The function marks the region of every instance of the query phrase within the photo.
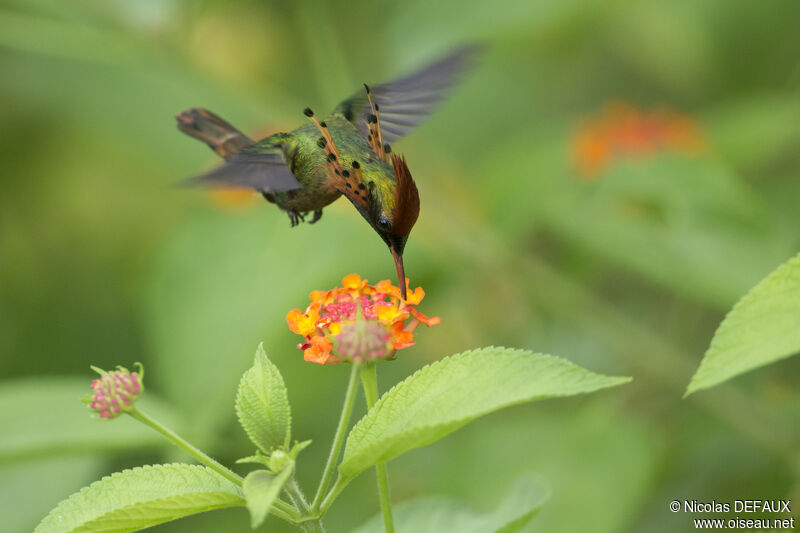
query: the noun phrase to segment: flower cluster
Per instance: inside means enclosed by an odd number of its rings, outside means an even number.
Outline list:
[[[304,312],[298,309],[290,310],[286,317],[290,330],[305,337],[305,342],[297,346],[304,351],[304,360],[322,364],[333,364],[345,361],[354,361],[392,357],[396,350],[414,345],[413,333],[420,322],[430,326],[440,323],[439,317],[429,318],[416,310],[425,293],[421,287],[407,291],[408,298],[402,301],[400,289],[387,280],[370,285],[356,273],[343,277],[342,286],[326,291],[313,291],[310,295],[311,303]]]
[[[93,367],[93,369],[99,373],[101,377],[93,381],[91,387],[94,391],[88,401],[90,409],[104,419],[112,419],[131,409],[133,403],[141,394],[143,387],[142,379],[143,373],[140,364],[138,372],[131,372],[120,366],[114,371],[109,372]]]
[[[578,171],[585,177],[593,177],[603,170],[618,157],[648,155],[660,150],[669,150],[686,153],[697,153],[705,147],[705,141],[693,119],[683,114],[666,110],[644,111],[625,103],[609,104],[601,114],[588,120],[581,126],[573,137],[572,146],[573,155]]]

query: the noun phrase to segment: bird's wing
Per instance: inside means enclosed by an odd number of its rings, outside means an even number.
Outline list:
[[[225,188],[250,188],[260,192],[278,192],[298,189],[302,187],[293,174],[284,159],[282,153],[270,153],[262,154],[248,153],[244,151],[232,157],[225,163],[208,173],[192,178],[185,183],[189,185],[194,185]]]
[[[392,81],[370,88],[373,102],[379,108],[381,128],[384,141],[392,143],[405,136],[429,117],[439,106],[450,88],[458,82],[461,74],[466,70],[481,47],[477,45],[470,45],[459,48],[452,53],[418,71]],[[334,114],[342,115],[362,132],[366,136],[368,132],[367,122],[372,112],[366,93],[362,91],[341,102],[334,110]]]

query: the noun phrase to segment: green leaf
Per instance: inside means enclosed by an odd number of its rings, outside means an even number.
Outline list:
[[[252,442],[264,452],[268,453],[276,448],[289,448],[291,417],[286,387],[277,367],[270,362],[260,344],[257,350],[253,367],[246,371],[241,379],[235,404],[237,414],[241,424]]]
[[[258,470],[250,472],[246,477],[243,484],[243,490],[246,500],[246,504],[251,516],[251,527],[255,529],[261,525],[268,515],[271,506],[277,498],[284,485],[291,475],[294,469],[294,462],[292,462],[277,475],[266,470]]]
[[[560,358],[526,351],[499,347],[489,347],[454,355],[424,367],[386,393],[370,411],[354,427],[348,436],[344,458],[338,469],[345,478],[352,478],[365,469],[379,462],[387,461],[409,450],[424,446],[440,439],[478,417],[508,406],[535,400],[585,393],[628,382],[630,378],[605,376],[593,373]]]
[[[236,463],[239,464],[251,463],[263,465],[268,467],[269,461],[269,457],[265,455],[258,450],[255,455],[244,457],[236,460]]]
[[[800,253],[771,273],[742,298],[727,315],[715,333],[710,346],[687,389],[687,394],[716,385],[737,375],[782,359],[800,351]]]
[[[549,492],[536,477],[527,477],[518,481],[502,503],[492,513],[482,514],[446,497],[427,497],[403,503],[394,508],[393,512],[397,532],[424,533],[456,532],[461,533],[514,533],[522,530],[531,520],[549,496]],[[354,533],[378,533],[383,531],[383,518],[379,515],[357,529]]]
[[[112,474],[74,494],[62,502],[48,514],[36,528],[34,533],[61,533],[76,532],[87,533],[136,531],[179,518],[215,509],[244,505],[243,495],[239,487],[204,466],[181,464],[168,464],[139,467]]]

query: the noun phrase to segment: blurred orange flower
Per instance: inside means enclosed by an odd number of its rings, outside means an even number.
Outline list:
[[[261,197],[253,191],[249,189],[238,189],[232,188],[230,189],[213,189],[209,191],[210,199],[218,206],[226,209],[235,210],[243,210],[255,205],[259,200],[264,201]]]
[[[694,120],[687,115],[663,109],[646,112],[626,103],[611,103],[598,116],[588,119],[579,127],[572,140],[572,152],[577,169],[582,176],[588,179],[594,178],[611,164],[615,158],[648,155],[661,150],[669,150],[686,153],[699,153],[706,147],[706,141]]]
[[[233,187],[231,188],[217,188],[208,190],[208,194],[211,200],[216,206],[227,210],[236,211],[245,211],[265,201],[262,194],[250,188],[245,187],[239,188]],[[283,122],[267,127],[262,127],[254,132],[251,138],[258,139],[263,139],[278,132],[291,130],[290,123],[284,123]]]
[[[350,361],[384,358],[391,358],[397,350],[414,345],[414,332],[419,323],[431,326],[440,323],[440,317],[428,317],[415,309],[426,294],[420,286],[411,291],[406,278],[408,300],[402,301],[399,289],[386,279],[373,286],[356,274],[343,277],[342,286],[326,291],[314,291],[309,294],[311,302],[304,312],[298,309],[293,309],[287,313],[286,319],[290,329],[305,338],[305,342],[297,345],[304,351],[304,360],[322,364],[333,364]]]

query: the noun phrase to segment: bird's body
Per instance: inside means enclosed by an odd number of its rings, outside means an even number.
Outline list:
[[[391,153],[390,143],[403,137],[425,119],[439,104],[475,51],[474,47],[463,48],[411,75],[378,86],[344,100],[330,115],[320,122],[309,108],[304,112],[312,121],[286,133],[278,133],[255,142],[213,113],[197,107],[177,114],[178,126],[183,132],[204,142],[228,162],[217,169],[192,181],[199,185],[254,189],[287,213],[293,227],[313,211],[312,224],[321,218],[323,208],[344,194],[389,247],[396,263],[401,289],[405,298],[405,287],[402,255],[406,241],[419,213],[418,192],[404,159]]]
[[[265,153],[278,151],[282,154],[290,169],[302,188],[281,192],[267,193],[266,197],[283,210],[304,213],[320,210],[340,197],[342,193],[332,186],[325,153],[318,145],[320,134],[314,124],[307,124],[287,133],[279,133],[266,138],[244,149],[241,153]],[[365,185],[372,182],[384,189],[390,188],[389,183],[397,182],[392,166],[374,154],[365,137],[349,122],[339,115],[332,115],[324,120],[338,150],[342,167],[351,168],[353,161],[359,161]]]

